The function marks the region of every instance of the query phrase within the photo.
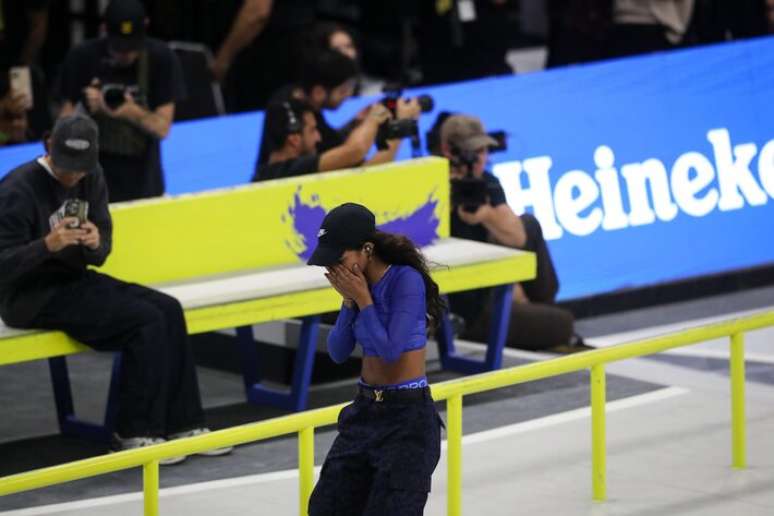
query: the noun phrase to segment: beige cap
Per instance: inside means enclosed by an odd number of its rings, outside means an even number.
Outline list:
[[[486,133],[480,119],[472,116],[462,115],[454,115],[447,118],[443,123],[441,127],[441,142],[451,146],[455,146],[466,151],[473,151],[486,147],[497,146],[497,141]]]

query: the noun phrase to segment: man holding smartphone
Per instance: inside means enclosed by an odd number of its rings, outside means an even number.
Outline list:
[[[150,288],[123,282],[88,268],[104,264],[112,249],[112,223],[108,208],[107,189],[99,161],[98,129],[94,121],[84,116],[68,116],[57,122],[47,143],[47,155],[22,165],[0,181],[0,316],[8,326],[63,331],[76,340],[100,351],[120,351],[124,354],[118,419],[113,445],[118,450],[135,448],[206,432],[194,361],[191,353],[182,307],[176,299]],[[75,198],[79,207],[89,206],[88,218],[84,209],[71,209]],[[210,455],[229,453],[229,448],[206,452]],[[175,457],[163,462],[169,464],[180,462],[186,457]],[[67,216],[75,211],[77,217]]]

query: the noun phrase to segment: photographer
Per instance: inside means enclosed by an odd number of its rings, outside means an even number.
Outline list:
[[[358,73],[357,66],[352,59],[335,50],[324,49],[315,51],[305,60],[300,83],[284,87],[273,96],[268,106],[280,104],[291,99],[304,101],[312,108],[321,140],[316,145],[319,154],[344,144],[350,131],[366,118],[371,106],[362,110],[354,124],[348,124],[348,132],[337,130],[328,124],[322,111],[326,109],[335,110],[346,100],[352,96],[357,81]],[[393,161],[400,143],[400,138],[387,138],[387,144],[372,156],[365,164],[370,165]],[[270,153],[277,150],[276,143],[269,140],[265,119],[258,159],[259,166],[268,162]],[[420,110],[417,100],[407,101],[414,113],[413,118],[417,118]],[[396,105],[393,116],[399,118]]]
[[[124,354],[116,432],[113,445],[117,449],[130,449],[206,432],[194,362],[189,344],[182,308],[176,299],[149,288],[123,282],[88,268],[104,264],[112,249],[112,224],[108,207],[106,187],[98,160],[98,132],[96,124],[85,116],[60,117],[47,143],[47,155],[22,165],[0,180],[0,286],[0,315],[5,323],[13,327],[63,331],[74,339],[100,351],[120,351]],[[182,461],[185,457],[174,457],[163,462],[169,464]],[[209,455],[226,454],[230,449],[219,449]]]
[[[497,141],[486,133],[480,121],[474,117],[462,115],[451,115],[440,126],[440,151],[450,162],[450,173],[452,193],[451,233],[453,237],[489,242],[535,252],[537,259],[537,274],[535,279],[515,286],[507,342],[507,346],[526,349],[547,349],[559,352],[570,352],[587,349],[573,337],[573,316],[568,312],[553,305],[558,288],[558,280],[538,221],[530,213],[518,217],[506,202],[505,194],[498,179],[486,170],[489,148],[497,145]],[[449,295],[451,312],[464,320],[462,337],[481,341],[487,338],[492,301],[490,288]]]
[[[302,101],[291,99],[280,104],[275,104],[267,108],[264,129],[265,139],[275,150],[270,153],[268,162],[262,165],[256,163],[256,168],[252,181],[275,179],[340,169],[360,165],[377,139],[384,138],[381,145],[389,147],[388,152],[394,153],[398,146],[396,142],[387,139],[385,128],[392,122],[390,111],[381,104],[375,104],[369,108],[366,116],[341,145],[318,154],[316,147],[320,140],[320,135],[314,111],[312,107]],[[415,103],[401,99],[396,106],[397,120],[414,120],[418,112]]]
[[[88,41],[70,51],[62,68],[58,95],[63,101],[60,117],[71,114],[77,110],[87,111],[100,127],[100,159],[104,169],[111,202],[158,196],[165,192],[160,153],[160,141],[168,135],[174,116],[175,102],[183,97],[185,92],[180,65],[175,55],[163,42],[145,36],[146,17],[142,4],[137,0],[112,0],[104,13],[107,37]]]
[[[300,73],[300,82],[288,85],[275,92],[269,102],[269,107],[293,99],[304,101],[313,109],[321,141],[317,144],[317,150],[321,153],[344,143],[344,137],[326,121],[322,110],[337,110],[343,102],[352,97],[358,79],[358,69],[355,61],[342,53],[330,49],[321,50],[317,49],[305,58]],[[258,158],[258,164],[267,163],[270,153],[276,149],[267,139],[265,123]]]

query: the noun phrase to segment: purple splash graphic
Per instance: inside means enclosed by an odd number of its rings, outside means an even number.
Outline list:
[[[292,206],[288,210],[288,214],[291,218],[296,235],[299,239],[298,245],[292,245],[290,241],[286,241],[286,245],[301,259],[304,261],[308,260],[317,244],[317,234],[321,224],[326,214],[325,210],[317,204],[319,197],[313,196],[311,200],[315,205],[308,205],[303,203],[297,190],[294,196],[294,201]]]
[[[385,232],[400,234],[404,235],[410,238],[416,246],[423,247],[432,243],[437,237],[437,232],[439,221],[435,214],[437,204],[439,200],[433,200],[431,196],[426,203],[420,206],[417,210],[405,217],[391,220],[379,226],[379,229]]]
[[[436,240],[438,228],[440,222],[435,213],[438,202],[431,194],[427,201],[410,214],[403,217],[391,217],[389,213],[383,213],[383,217],[376,216],[389,221],[379,226],[380,230],[387,232],[401,234],[410,238],[417,246],[422,247],[430,244]],[[292,221],[297,240],[296,245],[286,240],[286,245],[303,261],[308,260],[317,244],[317,234],[326,212],[319,204],[318,196],[313,196],[310,204],[305,204],[297,191],[292,205],[288,210],[288,215]]]

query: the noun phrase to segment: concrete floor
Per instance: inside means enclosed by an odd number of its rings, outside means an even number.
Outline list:
[[[748,362],[747,371],[748,470],[730,469],[730,410],[725,341],[712,341],[655,357],[630,360],[608,366],[608,502],[591,502],[590,451],[587,376],[584,372],[507,389],[466,401],[464,415],[463,484],[463,513],[474,515],[692,515],[774,515],[774,375],[774,328],[750,333],[747,339]],[[205,515],[298,514],[295,440],[282,439],[240,448],[230,457],[212,459],[194,458],[178,467],[162,469],[161,514]],[[90,479],[0,499],[0,516],[41,514],[122,516],[142,514],[139,470]],[[734,311],[774,306],[774,288],[581,321],[579,326],[592,344],[603,346],[690,325],[692,320],[726,316]],[[225,417],[251,409],[235,405],[230,384],[239,381],[222,372],[205,371],[201,378],[209,417]],[[0,419],[0,465],[5,472],[20,467],[19,450],[33,450],[30,440],[8,439],[13,417]],[[424,514],[446,514],[445,453],[435,473],[431,496]],[[16,370],[13,393],[5,380],[0,387],[0,406],[8,407],[11,394],[20,395],[23,371]],[[506,362],[511,365],[548,357],[541,354],[506,349]],[[60,441],[43,422],[40,440],[58,449],[83,445]],[[317,465],[321,463],[334,434],[322,432],[316,438]],[[318,402],[349,395],[352,386],[343,385],[317,394]],[[34,406],[21,409],[30,422],[48,417],[47,411]],[[101,451],[87,449],[71,454],[89,456]],[[481,350],[474,343],[462,347],[474,354]]]

